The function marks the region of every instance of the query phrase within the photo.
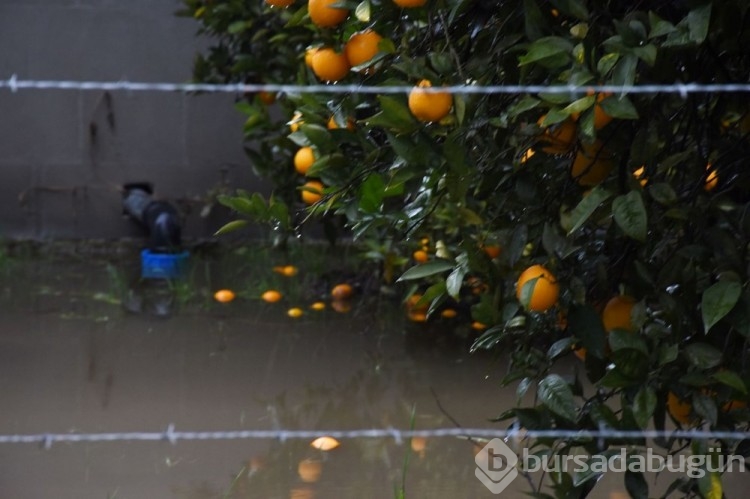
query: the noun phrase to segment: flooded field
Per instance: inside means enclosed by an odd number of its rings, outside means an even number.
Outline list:
[[[493,426],[486,420],[501,410],[502,396],[494,374],[500,369],[486,356],[470,356],[460,340],[445,338],[436,342],[423,336],[431,333],[406,323],[401,310],[389,302],[354,300],[350,312],[310,311],[296,320],[285,315],[291,304],[307,308],[305,301],[269,304],[242,294],[230,304],[212,302],[212,290],[253,279],[252,273],[209,273],[213,263],[202,263],[200,284],[168,294],[175,301],[169,317],[161,317],[155,302],[164,301],[164,291],[130,288],[137,279],[137,259],[118,264],[96,259],[55,258],[14,262],[3,279],[0,340],[0,389],[4,410],[0,412],[0,434],[135,432],[163,431],[172,423],[180,431],[216,431],[254,429],[318,430],[383,428],[418,429],[453,426],[437,404],[464,426]],[[30,443],[0,445],[1,497],[130,498],[161,497],[192,498],[239,497],[297,498],[320,497],[395,497],[394,490],[405,484],[408,497],[480,497],[484,489],[474,476],[472,444],[464,440],[442,439],[398,443],[393,439],[342,439],[339,448],[326,453],[309,447],[310,440],[249,440],[205,441],[58,443],[46,450]],[[141,302],[140,313],[133,312],[133,300]],[[293,285],[282,280],[277,287]]]
[[[127,253],[116,261],[92,257],[50,257],[14,260],[4,267],[0,292],[0,398],[0,434],[159,432],[173,424],[176,431],[415,429],[462,427],[503,428],[489,419],[515,404],[515,387],[500,388],[504,360],[486,353],[469,355],[469,330],[457,327],[426,327],[409,323],[396,299],[355,297],[343,314],[330,308],[315,312],[308,307],[317,297],[317,274],[301,265],[297,275],[287,278],[269,270],[284,261],[263,260],[241,252],[228,261],[197,260],[190,280],[164,289],[138,282],[138,260]],[[365,498],[495,498],[475,477],[474,444],[464,439],[449,437],[397,441],[393,438],[340,439],[340,446],[326,453],[310,447],[310,439],[237,439],[181,441],[130,441],[55,443],[48,448],[34,444],[0,444],[0,497],[15,498]],[[590,497],[625,497],[621,476],[606,476]],[[286,299],[272,305],[256,298],[269,286],[283,291]],[[216,303],[211,296],[219,288],[233,288],[239,297],[230,303]],[[502,497],[520,497],[529,485],[519,478]],[[285,311],[295,305],[306,311],[301,318],[288,318]]]

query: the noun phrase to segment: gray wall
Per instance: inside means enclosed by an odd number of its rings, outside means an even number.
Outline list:
[[[198,214],[208,191],[225,183],[232,187],[261,188],[259,180],[253,177],[242,149],[241,125],[244,118],[232,107],[234,95],[190,95],[144,92],[112,92],[109,97],[100,91],[20,90],[15,93],[0,88],[0,238],[20,239],[87,238],[110,238],[140,234],[133,224],[121,216],[120,193],[117,188],[125,182],[148,181],[154,184],[159,197],[176,200],[187,210],[186,235],[200,237],[213,233],[227,215],[220,209],[205,219]],[[0,0],[0,80],[16,74],[18,79],[172,82],[184,82],[190,78],[193,57],[205,42],[196,38],[197,21],[173,15],[182,6],[178,0]]]

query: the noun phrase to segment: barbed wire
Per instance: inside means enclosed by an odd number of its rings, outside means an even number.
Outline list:
[[[258,439],[285,441],[295,439],[312,439],[325,436],[341,439],[358,439],[363,438],[374,439],[393,438],[398,445],[413,437],[435,438],[440,437],[451,437],[473,439],[503,438],[532,439],[548,438],[578,440],[644,439],[667,438],[695,440],[716,440],[739,441],[750,438],[750,432],[725,431],[677,430],[672,431],[660,430],[624,431],[607,429],[590,431],[586,430],[530,430],[515,428],[506,429],[466,428],[442,428],[418,430],[404,430],[393,428],[345,430],[245,430],[223,431],[177,431],[171,423],[165,431],[157,432],[68,433],[12,434],[0,435],[0,444],[20,444],[37,443],[48,449],[55,443],[107,442],[126,441],[165,441],[175,445],[179,440],[188,441],[229,440]]]
[[[408,94],[414,87],[405,85],[375,86],[370,85],[334,84],[329,85],[323,84],[309,85],[264,83],[254,84],[245,83],[227,84],[149,82],[113,81],[37,80],[18,79],[15,74],[6,80],[0,80],[0,88],[6,88],[15,93],[20,90],[62,90],[99,91],[213,93],[247,93],[264,92],[297,94],[314,93],[339,94]],[[683,97],[695,93],[750,93],[750,83],[705,84],[695,83],[676,83],[670,84],[616,85],[456,85],[441,87],[421,88],[426,92],[446,92],[454,94],[559,94],[582,95],[588,92],[607,92],[623,94],[643,94],[664,93],[679,94]]]

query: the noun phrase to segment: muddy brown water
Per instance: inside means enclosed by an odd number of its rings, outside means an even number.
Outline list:
[[[211,303],[209,291],[218,284],[206,282],[202,297],[182,306],[167,318],[156,316],[148,306],[141,306],[140,313],[127,312],[118,300],[129,301],[121,283],[112,285],[112,266],[101,261],[17,261],[12,271],[5,272],[0,291],[0,434],[159,432],[171,424],[179,431],[268,430],[343,430],[378,428],[423,429],[453,427],[452,417],[464,427],[498,429],[489,419],[515,404],[514,388],[500,388],[504,363],[490,355],[469,355],[466,341],[410,325],[390,302],[356,306],[347,314],[308,311],[300,320],[285,316],[288,303],[270,305],[244,296],[226,305]],[[496,498],[475,478],[474,445],[459,438],[432,438],[416,442],[360,438],[342,439],[340,447],[325,453],[309,447],[310,441],[256,439],[165,442],[136,441],[57,443],[46,449],[34,444],[0,444],[0,498],[192,498],[396,498],[396,488],[404,487],[406,498]],[[619,497],[623,478],[611,476],[599,483],[592,497]],[[520,497],[528,486],[519,478],[501,497]],[[122,272],[133,273],[131,261]]]

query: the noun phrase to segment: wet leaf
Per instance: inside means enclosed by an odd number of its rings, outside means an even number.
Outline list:
[[[645,241],[647,233],[647,213],[640,193],[634,190],[624,195],[619,196],[615,198],[612,204],[612,208],[614,219],[617,224],[623,231],[628,236],[639,241]]]
[[[558,59],[559,65],[566,64],[570,59],[570,53],[574,46],[564,38],[551,36],[541,38],[533,42],[529,47],[527,51],[523,56],[519,57],[519,65],[522,66],[554,57]]]
[[[717,366],[721,363],[722,357],[722,352],[710,345],[703,343],[693,343],[685,347],[684,351],[690,363],[692,364],[700,369],[709,369]]]
[[[747,394],[748,392],[746,385],[740,376],[736,373],[732,371],[726,370],[722,370],[713,374],[712,377],[717,381],[732,388],[737,391],[743,394]]]
[[[232,232],[241,228],[247,226],[248,222],[247,220],[235,220],[230,222],[229,222],[223,226],[214,233],[215,236],[221,235]]]
[[[611,193],[603,188],[596,186],[590,192],[588,196],[584,197],[572,211],[570,215],[572,225],[568,230],[568,235],[570,235],[583,225],[586,221],[602,203],[610,197]]]
[[[701,303],[702,317],[704,325],[704,332],[706,333],[717,323],[731,311],[739,299],[742,291],[742,287],[738,282],[732,281],[719,281],[703,292]]]
[[[574,397],[570,386],[564,381],[562,377],[556,374],[551,374],[538,383],[538,396],[540,401],[555,414],[573,422],[577,419],[577,409],[574,401]]]
[[[655,392],[650,386],[642,386],[639,390],[634,398],[632,407],[633,415],[640,428],[645,429],[648,425],[649,421],[655,410],[657,402],[657,397]]]
[[[453,263],[445,260],[436,260],[427,263],[415,266],[404,272],[401,277],[399,277],[398,281],[403,281],[419,279],[441,273],[451,269],[454,267]]]
[[[626,119],[638,119],[639,115],[635,107],[627,96],[615,97],[613,95],[602,100],[600,104],[604,112],[613,118]]]

